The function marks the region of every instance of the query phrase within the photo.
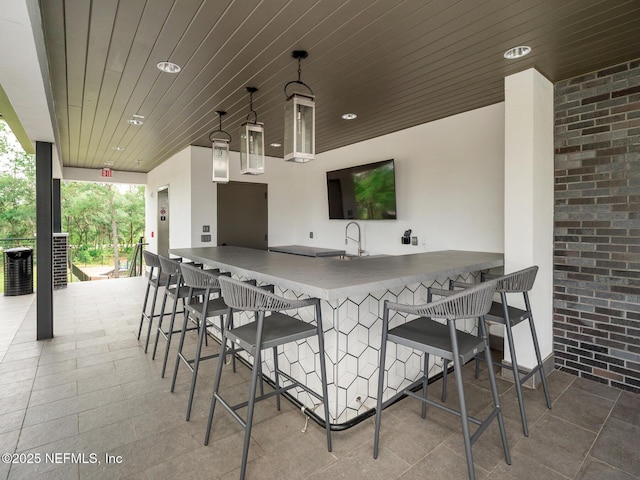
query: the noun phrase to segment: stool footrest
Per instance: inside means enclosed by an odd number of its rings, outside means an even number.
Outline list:
[[[519,368],[518,372],[523,373],[523,377],[521,377],[521,383],[524,383],[531,378],[534,374],[542,369],[541,365],[536,365],[535,367],[528,372],[522,372]]]
[[[200,361],[205,360],[213,359],[214,358],[218,358],[220,355],[220,353],[214,353],[216,354],[212,354],[200,357]]]
[[[291,388],[296,386],[302,389],[311,395],[316,397],[319,400],[324,401],[321,395],[309,388],[309,387],[294,379],[286,373],[278,370],[278,375],[283,377],[287,380],[293,384],[287,387],[287,389]]]
[[[490,424],[500,411],[500,407],[494,407],[490,414],[483,420],[468,415],[466,420],[479,426],[479,427],[470,438],[471,444],[474,444],[475,442]],[[441,403],[423,397],[409,390],[404,390],[403,394],[410,396],[428,404],[455,415],[461,418],[461,413],[460,411],[447,406]]]
[[[181,329],[175,330],[174,330],[171,332],[158,329],[158,331],[157,332],[162,335],[165,340],[168,340],[168,337],[170,334],[181,333]],[[196,328],[193,328],[189,330],[193,330]]]
[[[142,317],[148,320],[149,320],[152,318],[158,318],[163,314],[161,313],[155,313],[152,315],[145,313],[147,312],[142,312]]]
[[[518,373],[522,376],[520,381],[523,383],[527,381],[533,374],[541,369],[541,365],[537,365],[528,371],[522,369],[518,367]],[[493,364],[495,366],[499,366],[503,368],[508,369],[512,371],[514,370],[513,364],[507,364],[502,362],[494,361]],[[482,356],[478,355],[474,359],[486,362],[486,359]]]
[[[242,427],[246,429],[246,421],[239,416],[235,410],[237,409],[233,406],[229,405],[218,393],[214,393],[214,398],[221,403],[224,408],[242,425]],[[246,401],[245,404],[246,406]]]
[[[195,361],[195,359],[189,359],[185,357],[182,353],[178,353],[177,355],[179,359],[183,362],[190,371],[193,372],[193,365],[192,365]],[[205,356],[200,357],[200,361],[219,357],[221,353],[215,353],[217,354],[213,354]]]
[[[500,411],[500,407],[494,407],[494,408],[484,421],[480,425],[479,427],[470,438],[471,444],[474,444],[480,436],[486,429],[490,424],[493,419],[497,417],[497,416]]]
[[[457,416],[461,416],[460,411],[447,406],[441,403],[434,401],[430,399],[426,399],[423,397],[409,390],[404,390],[403,394],[410,396],[430,405],[441,409]],[[481,425],[484,421],[471,416],[467,416],[468,420],[474,424]]]
[[[281,387],[276,390],[261,395],[255,398],[255,401],[258,402],[272,397],[285,392],[297,386],[296,384],[292,384],[285,387]],[[234,411],[248,406],[249,401],[245,401],[238,404],[229,407]]]

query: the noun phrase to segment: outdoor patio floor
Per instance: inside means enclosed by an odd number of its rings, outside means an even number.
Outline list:
[[[35,295],[0,298],[0,453],[24,453],[16,464],[0,463],[0,479],[191,479],[238,479],[243,431],[224,409],[217,409],[210,446],[202,445],[217,360],[202,362],[191,421],[184,421],[190,373],[182,367],[174,394],[169,392],[175,355],[171,352],[167,375],[161,380],[163,341],[155,362],[136,338],[146,278],[74,283],[54,293],[55,339],[35,342]],[[531,436],[523,437],[513,383],[498,379],[513,465],[506,466],[495,421],[473,447],[477,479],[542,479],[625,480],[640,479],[640,396],[555,370],[548,377],[554,408],[547,410],[542,391],[524,391]],[[386,409],[382,418],[380,458],[372,460],[373,418],[345,431],[333,433],[333,453],[327,452],[323,430],[312,422],[304,434],[305,416],[285,400],[279,413],[273,399],[257,404],[247,477],[251,479],[434,479],[467,479],[459,419],[429,407],[426,421],[420,418],[420,403],[408,398]],[[472,414],[486,410],[490,403],[486,368],[475,381],[472,364],[465,368],[467,402]],[[249,370],[242,365],[234,375],[228,365],[221,388],[240,399],[248,394]],[[83,453],[88,463],[94,453],[101,464],[73,463],[63,453]],[[450,383],[448,402],[455,405],[454,381]],[[438,381],[431,387],[431,394],[439,395],[441,385]],[[121,463],[107,463],[105,454],[121,459]],[[192,331],[187,343],[193,350],[195,335]],[[40,463],[24,464],[24,460],[40,458]],[[209,342],[208,350],[217,350],[217,342]]]

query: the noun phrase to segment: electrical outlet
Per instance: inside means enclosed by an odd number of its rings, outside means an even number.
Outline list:
[[[310,231],[312,232],[309,232],[309,238],[312,239],[314,238],[314,232]]]
[[[361,409],[364,405],[361,396],[358,396],[352,400],[349,404],[348,407],[357,411]]]
[[[415,246],[419,245],[418,244],[418,237],[416,236],[412,236],[411,239],[411,244]]]

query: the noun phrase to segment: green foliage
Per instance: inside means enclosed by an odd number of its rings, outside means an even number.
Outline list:
[[[144,186],[136,185],[138,186],[129,186],[121,195],[116,195],[114,199],[117,216],[118,231],[121,239],[120,244],[127,245],[129,249],[135,244],[144,233],[145,219],[145,203],[144,194],[145,190]]]
[[[5,122],[0,120],[0,238],[18,238],[33,237],[35,232],[35,160],[34,156],[26,154],[22,149]]]
[[[76,259],[83,258],[83,262],[90,262],[84,259],[88,254],[93,258],[108,257],[113,256],[113,251],[109,250],[108,246],[113,244],[112,221],[109,204],[112,196],[115,208],[118,237],[116,242],[126,249],[130,249],[144,233],[144,186],[119,186],[113,189],[111,184],[75,182],[63,182],[61,189],[63,230],[69,233],[69,244],[78,247],[74,255]]]
[[[113,244],[118,244],[123,255],[127,256],[132,252],[132,247],[144,233],[145,213],[144,186],[137,186],[76,182],[61,182],[61,203],[63,230],[69,233],[69,243],[73,250],[73,258],[80,263],[93,263],[112,259],[114,255]],[[4,121],[0,120],[0,238],[31,238],[35,236],[36,199],[35,184],[35,157],[25,153]],[[117,239],[113,233],[111,200],[116,213]]]
[[[357,218],[366,219],[385,219],[395,215],[395,195],[394,174],[390,166],[358,174],[354,174],[354,187],[358,212]]]

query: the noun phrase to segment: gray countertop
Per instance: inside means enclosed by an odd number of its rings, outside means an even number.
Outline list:
[[[464,251],[453,250],[394,256],[384,256],[369,258],[364,257],[348,261],[332,258],[316,258],[230,246],[216,247],[182,248],[169,250],[171,254],[186,258],[225,270],[237,275],[276,285],[280,287],[323,299],[330,300],[385,290],[396,287],[422,282],[428,282],[438,278],[454,277],[460,274],[502,266],[504,263],[503,254],[499,253]]]
[[[345,250],[331,249],[327,248],[303,246],[299,245],[287,245],[285,246],[279,246],[269,247],[269,251],[283,253],[312,257],[332,257],[345,255]]]

